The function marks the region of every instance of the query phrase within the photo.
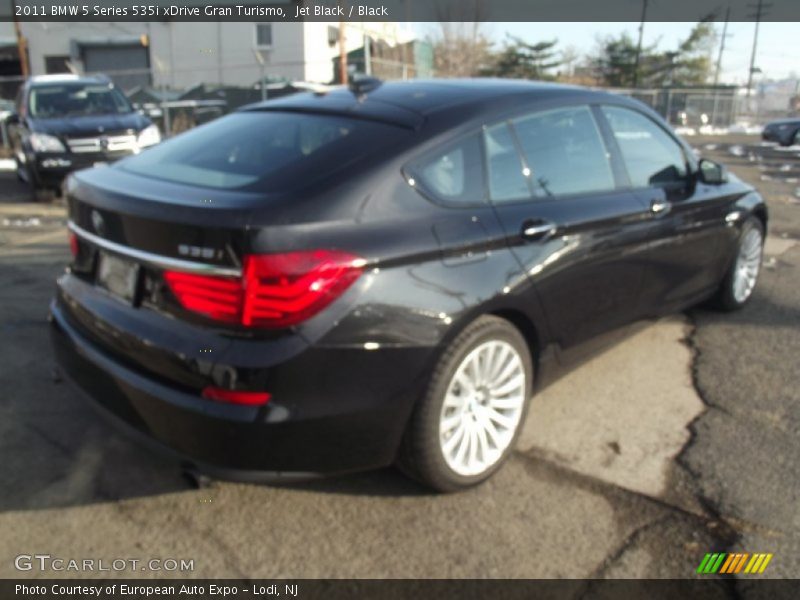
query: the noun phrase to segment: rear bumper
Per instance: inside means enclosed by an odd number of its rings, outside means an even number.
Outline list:
[[[87,339],[71,323],[58,301],[51,304],[51,334],[56,360],[65,376],[79,387],[100,409],[171,455],[214,477],[248,481],[302,478],[382,467],[393,463],[403,431],[424,377],[411,374],[407,350],[349,353],[340,349],[322,350],[304,354],[271,371],[272,381],[292,381],[305,372],[305,380],[297,382],[298,396],[283,384],[266,407],[235,406],[203,399],[196,392],[175,388],[119,363]],[[364,380],[357,395],[349,391],[361,375]],[[371,382],[376,376],[382,383],[378,394]]]

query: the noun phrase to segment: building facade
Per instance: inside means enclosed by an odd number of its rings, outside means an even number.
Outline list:
[[[142,86],[185,88],[201,83],[242,86],[251,85],[265,77],[322,83],[334,81],[334,58],[340,54],[340,23],[334,22],[172,22],[37,23],[31,22],[22,23],[22,32],[27,40],[31,74],[59,73],[74,69],[81,73],[106,72],[124,89]],[[344,28],[345,49],[348,53],[363,47],[367,38],[392,46],[409,43],[414,35],[397,23],[347,23]],[[0,38],[8,42],[13,36],[10,23],[0,23]]]

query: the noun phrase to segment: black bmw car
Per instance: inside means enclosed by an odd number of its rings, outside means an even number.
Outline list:
[[[16,101],[16,109],[8,121],[18,177],[30,185],[34,193],[41,191],[59,191],[64,178],[72,171],[110,162],[135,153],[160,141],[161,137],[158,128],[146,117],[135,111],[125,95],[105,75],[81,76],[67,74],[30,77],[21,88]]]
[[[51,314],[54,347],[62,369],[108,414],[212,476],[250,480],[347,472],[398,463],[404,471],[438,490],[452,491],[479,483],[498,469],[514,446],[533,394],[615,328],[712,299],[723,310],[737,309],[748,303],[757,280],[767,220],[766,206],[757,192],[709,160],[698,160],[658,116],[636,101],[575,87],[504,81],[449,81],[395,83],[363,82],[326,93],[298,95],[245,108],[109,167],[78,172],[66,182],[73,261],[58,283]]]

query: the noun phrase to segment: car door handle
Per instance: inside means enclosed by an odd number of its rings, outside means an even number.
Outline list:
[[[557,228],[555,224],[551,222],[542,220],[528,220],[523,223],[521,234],[522,237],[527,240],[534,240],[543,239],[554,234]]]
[[[655,199],[651,201],[650,208],[651,213],[656,216],[660,216],[666,214],[671,208],[671,204],[669,201],[661,199]]]

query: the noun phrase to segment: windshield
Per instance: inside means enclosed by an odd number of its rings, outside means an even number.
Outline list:
[[[136,173],[175,182],[217,188],[246,188],[282,191],[302,183],[308,183],[345,168],[353,162],[410,135],[407,130],[390,125],[338,116],[265,111],[233,113],[191,130],[120,163],[120,168]]]
[[[30,115],[35,118],[60,118],[72,116],[104,115],[111,114],[123,114],[132,112],[132,107],[123,94],[111,84],[97,84],[63,83],[30,88],[29,107]]]

